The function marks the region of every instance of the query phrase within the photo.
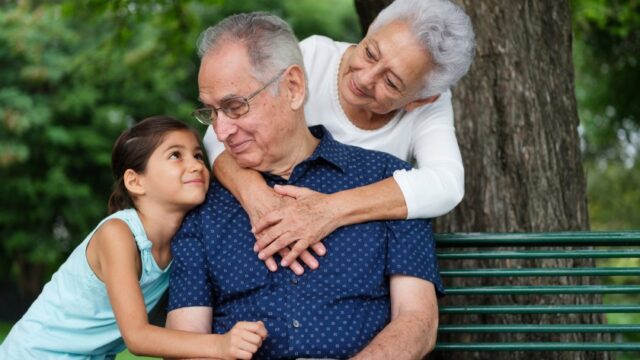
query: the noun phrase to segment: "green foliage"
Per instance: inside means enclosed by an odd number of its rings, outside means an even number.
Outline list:
[[[585,164],[587,175],[589,202],[589,208],[592,228],[600,230],[628,230],[637,229],[640,224],[640,213],[639,209],[640,199],[640,167],[626,168],[620,163],[609,162],[606,166],[589,163]]]
[[[585,155],[589,161],[596,158],[632,162],[640,149],[640,102],[637,101],[636,88],[640,80],[640,1],[636,0],[625,1],[585,0],[573,0],[572,4],[575,39],[574,56],[576,71],[576,93],[579,105],[579,110],[586,141]]]
[[[189,115],[197,102],[197,74],[198,62],[195,44],[199,32],[229,15],[244,11],[272,11],[291,23],[299,38],[318,33],[347,41],[357,41],[358,24],[351,0],[330,0],[326,1],[292,0],[225,1],[221,0],[156,2],[151,0],[81,1],[68,0],[48,2],[26,0],[15,3],[0,3],[0,145],[0,200],[0,281],[14,280],[24,292],[37,293],[49,276],[106,213],[106,203],[111,190],[110,156],[111,146],[120,132],[135,122],[155,114],[174,115],[203,130]]]
[[[640,171],[637,165],[637,158],[640,151],[640,102],[636,100],[637,85],[640,81],[640,7],[640,1],[572,0],[574,39],[574,60],[576,76],[576,90],[583,142],[584,165],[587,172],[590,217],[593,229],[631,229],[640,227],[638,212],[639,197],[637,187]]]

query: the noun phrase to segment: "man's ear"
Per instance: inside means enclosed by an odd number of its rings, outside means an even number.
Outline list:
[[[415,100],[405,105],[403,109],[409,112],[424,105],[432,103],[436,101],[440,96],[441,95],[433,95],[435,96],[427,97],[429,98]]]
[[[142,183],[142,179],[140,175],[131,169],[127,169],[123,176],[123,181],[126,188],[133,196],[137,196],[144,195],[145,191],[144,187]]]
[[[306,83],[304,70],[298,65],[294,64],[289,67],[285,74],[285,83],[287,94],[287,98],[289,101],[292,110],[297,110],[303,106],[306,94]]]

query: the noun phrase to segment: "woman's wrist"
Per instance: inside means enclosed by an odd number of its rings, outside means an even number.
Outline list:
[[[354,206],[354,202],[350,200],[347,192],[343,191],[327,195],[325,207],[330,212],[330,224],[334,230],[335,229],[348,225],[356,223],[353,219],[353,216],[356,212],[357,207]]]

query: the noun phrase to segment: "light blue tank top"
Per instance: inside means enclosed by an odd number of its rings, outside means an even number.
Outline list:
[[[45,286],[42,292],[19,322],[16,323],[0,347],[0,359],[114,359],[115,355],[126,348],[116,322],[104,283],[97,278],[89,266],[86,256],[86,248],[95,231],[106,221],[115,218],[123,220],[129,227],[134,237],[141,256],[142,274],[139,282],[148,314],[157,303],[168,286],[170,264],[164,270],[160,269],[151,253],[152,243],[148,240],[137,212],[132,209],[127,209],[115,213],[104,219],[73,252]]]

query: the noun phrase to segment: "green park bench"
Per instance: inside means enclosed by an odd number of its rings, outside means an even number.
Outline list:
[[[640,342],[625,342],[620,340],[567,342],[561,341],[535,341],[541,336],[557,334],[580,334],[579,336],[608,336],[624,333],[640,334],[640,323],[616,325],[594,322],[575,323],[575,318],[620,313],[625,314],[640,313],[640,300],[628,304],[615,300],[616,304],[588,303],[544,303],[533,304],[526,298],[533,296],[541,300],[546,296],[561,300],[565,294],[585,294],[598,299],[605,294],[640,294],[640,285],[601,285],[598,280],[611,276],[632,276],[639,280],[640,267],[595,267],[595,259],[628,258],[640,258],[640,231],[625,232],[498,233],[437,234],[436,239],[441,272],[446,289],[446,296],[440,305],[440,324],[436,351],[441,353],[453,351],[640,351]],[[507,319],[515,314],[516,319],[531,316],[545,316],[555,321],[524,323],[488,323],[482,319],[502,316]],[[513,336],[515,333],[526,341],[477,341],[484,336]],[[553,267],[548,265],[559,259],[573,259],[574,267]],[[593,277],[595,284],[581,281],[582,277]],[[490,285],[480,285],[488,279],[492,279]],[[498,299],[508,299],[508,303],[499,303]],[[521,303],[516,303],[513,299],[526,299]],[[535,284],[525,284],[535,278]],[[569,317],[573,317],[573,321],[564,321]],[[483,266],[477,266],[479,261],[483,261]]]

